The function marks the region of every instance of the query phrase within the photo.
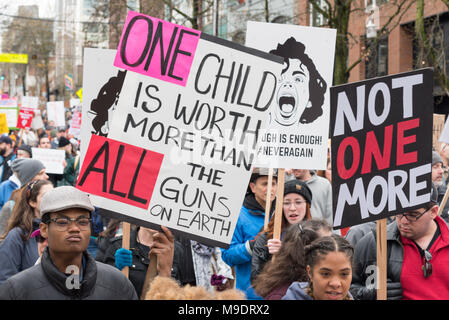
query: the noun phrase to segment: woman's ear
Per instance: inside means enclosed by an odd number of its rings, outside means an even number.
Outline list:
[[[30,206],[34,209],[38,208],[37,207],[37,202],[30,200],[29,203]]]
[[[306,268],[306,269],[309,279],[312,280],[312,271],[310,266],[308,264]]]

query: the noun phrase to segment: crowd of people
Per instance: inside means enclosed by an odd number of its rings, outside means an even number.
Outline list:
[[[332,230],[332,183],[330,158],[326,170],[286,169],[279,240],[274,238],[274,214],[276,205],[277,171],[272,178],[269,223],[265,225],[269,172],[267,168],[255,168],[252,173],[230,245],[225,249],[206,245],[175,234],[163,225],[159,231],[131,224],[129,249],[122,248],[124,222],[109,217],[101,208],[94,207],[86,194],[74,187],[79,173],[79,140],[67,134],[69,128],[56,128],[45,121],[45,128],[38,130],[13,131],[0,137],[0,299],[210,299],[287,300],[335,300],[376,299],[375,279],[372,275],[376,265],[376,223],[370,222],[340,230]],[[448,203],[439,213],[439,206],[447,189],[449,158],[449,145],[443,144],[441,149],[432,153],[432,183],[431,202],[419,208],[389,218],[387,230],[387,298],[416,300],[429,299],[449,299],[449,277],[446,273],[445,261],[449,254]],[[32,156],[32,148],[64,149],[66,155],[63,174],[47,174],[44,164]],[[150,261],[157,257],[157,276],[147,292],[145,283]],[[128,278],[121,272],[126,266],[129,270]]]

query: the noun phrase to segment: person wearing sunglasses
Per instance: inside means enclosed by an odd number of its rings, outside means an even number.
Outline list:
[[[417,209],[410,210],[401,214],[396,215],[395,220],[387,226],[387,299],[396,300],[430,300],[449,299],[449,264],[449,230],[447,224],[438,214],[438,196],[436,186],[432,183],[430,199],[429,203]],[[357,299],[376,299],[376,291],[375,286],[376,278],[374,273],[376,262],[376,232],[370,232],[361,239],[355,248],[354,261],[354,271],[351,292]]]
[[[47,239],[48,244],[41,256],[41,263],[21,272],[10,278],[0,286],[0,300],[68,300],[72,299],[101,300],[137,300],[137,295],[133,286],[123,273],[111,266],[95,261],[87,251],[91,230],[91,213],[94,209],[87,194],[71,186],[63,186],[48,191],[43,197],[40,204],[41,219],[40,228],[40,236]]]

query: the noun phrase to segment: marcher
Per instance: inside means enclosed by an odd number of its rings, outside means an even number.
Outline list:
[[[18,189],[22,186],[33,180],[48,180],[48,176],[45,172],[45,168],[41,161],[34,159],[15,159],[11,165],[13,173],[8,180],[1,183],[0,186],[0,207],[2,207],[10,198],[13,191]]]
[[[449,299],[449,282],[447,262],[449,258],[449,228],[442,218],[437,215],[438,209],[436,188],[432,183],[430,202],[417,209],[410,210],[402,214],[396,215],[395,221],[387,226],[387,300],[432,300]],[[351,291],[356,299],[371,300],[376,299],[376,292],[375,285],[366,278],[372,273],[366,269],[376,264],[376,235],[373,231],[361,238],[355,249],[354,262],[354,271]]]
[[[149,255],[152,251],[159,252],[157,248],[163,244],[166,247],[170,246],[169,254],[163,253],[158,254],[158,265],[165,266],[170,265],[168,269],[161,270],[160,275],[174,278],[182,283],[182,276],[179,272],[180,267],[179,265],[183,260],[177,258],[177,252],[180,250],[176,248],[176,241],[174,241],[169,230],[165,228],[160,232],[143,227],[131,228],[130,237],[129,250],[122,248],[122,235],[110,240],[110,244],[105,253],[103,258],[103,262],[112,266],[115,266],[118,270],[122,270],[125,266],[129,266],[129,279],[134,287],[138,296],[141,296],[146,274],[150,261]]]
[[[446,183],[443,176],[444,172],[443,163],[442,159],[437,152],[433,151],[432,154],[432,183],[437,187],[438,193],[438,205],[441,204],[447,189]],[[449,207],[449,201],[447,201],[441,213],[441,217],[447,222],[449,221],[449,213],[448,215]]]
[[[32,150],[31,146],[22,143],[17,149],[17,159],[24,158],[32,158]]]
[[[222,249],[222,259],[231,267],[235,267],[236,281],[236,288],[244,292],[248,300],[259,299],[263,299],[255,294],[250,282],[252,251],[252,246],[254,243],[254,239],[264,225],[265,219],[265,208],[268,185],[268,169],[260,168],[255,168],[251,176],[249,186],[249,190],[246,195],[244,201],[229,248],[227,249]],[[277,177],[274,173],[270,199],[275,199],[276,187]],[[275,200],[272,200],[270,215],[275,210]]]
[[[97,240],[97,249],[96,253],[95,260],[100,262],[104,262],[105,254],[107,249],[110,245],[112,239],[113,240],[116,236],[120,236],[116,233],[120,229],[121,221],[117,219],[110,219],[108,224],[105,230],[98,235]]]
[[[75,178],[74,175],[74,170],[73,172],[69,172],[67,167],[68,165],[72,165],[73,167],[72,150],[72,145],[68,139],[64,136],[61,135],[58,140],[59,140],[59,150],[64,150],[65,154],[64,171],[62,175],[61,174],[57,182],[58,187],[59,186],[64,186],[69,185],[73,186]]]
[[[352,266],[354,250],[350,243],[340,236],[333,233],[331,236],[319,238],[315,240],[309,245],[305,247],[305,258],[307,274],[309,279],[308,282],[294,282],[288,289],[282,300],[354,300],[349,291],[352,277]]]
[[[12,163],[15,159],[17,155],[14,153],[13,140],[9,136],[3,135],[0,138],[0,182],[7,180],[12,174],[12,170],[10,167]]]
[[[48,245],[42,255],[40,263],[8,279],[0,288],[0,299],[15,300],[63,300],[76,299],[99,300],[116,300],[121,299],[130,300],[137,299],[137,295],[130,281],[119,271],[115,268],[96,261],[86,252],[90,235],[90,212],[94,209],[87,195],[81,191],[70,186],[62,186],[54,189],[46,193],[41,202],[42,219],[40,225],[41,236],[48,239]],[[163,266],[165,270],[171,266]]]
[[[48,180],[36,180],[30,182],[22,188],[19,198],[15,206],[6,231],[1,237],[2,241],[0,245],[0,285],[12,276],[34,265],[38,257],[38,251],[36,239],[30,238],[33,231],[39,228],[40,216],[40,205],[43,195],[54,187]]]
[[[326,219],[330,225],[333,225],[332,208],[332,188],[330,182],[326,178],[320,177],[316,175],[315,171],[311,170],[299,169],[293,169],[293,173],[298,180],[305,182],[311,191],[313,195],[312,203],[311,208],[312,218],[319,219]]]
[[[326,220],[307,220],[291,226],[286,230],[284,241],[279,251],[274,254],[275,258],[267,262],[258,276],[253,280],[254,291],[266,300],[280,300],[285,294],[289,286],[295,281],[307,281],[307,277],[304,253],[304,247],[319,237],[330,236],[332,230]]]
[[[290,225],[296,224],[304,220],[310,220],[312,216],[311,213],[311,204],[313,196],[309,188],[304,182],[295,179],[286,182],[284,186],[284,194],[282,214],[280,239],[273,239],[274,229],[274,215],[267,226],[267,230],[259,232],[254,242],[251,264],[251,284],[253,281],[263,268],[266,262],[270,260],[273,254],[279,251],[286,231]]]

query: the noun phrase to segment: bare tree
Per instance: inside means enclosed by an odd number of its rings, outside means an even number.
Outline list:
[[[319,0],[309,0],[310,5],[325,18],[327,27],[337,29],[337,35],[335,57],[334,80],[334,85],[342,84],[348,81],[351,70],[367,58],[370,52],[370,47],[365,47],[358,59],[348,66],[349,48],[356,42],[362,41],[349,32],[349,22],[351,15],[357,14],[365,10],[364,5],[362,1],[348,0],[336,0],[333,2],[325,0],[326,8],[321,8]],[[403,15],[405,15],[415,0],[396,0],[384,5],[389,6],[393,9],[387,20],[378,31],[377,36],[371,43],[371,48],[376,45],[381,38],[387,36],[399,23]]]
[[[440,17],[439,15],[426,19],[424,16],[424,12],[425,4],[424,0],[417,0],[416,18],[415,25],[415,34],[417,47],[417,63],[421,66],[430,66],[434,68],[434,76],[445,95],[449,96],[449,79],[448,75],[449,64],[444,45],[444,32],[439,23]],[[449,0],[441,0],[445,3],[449,11]]]

